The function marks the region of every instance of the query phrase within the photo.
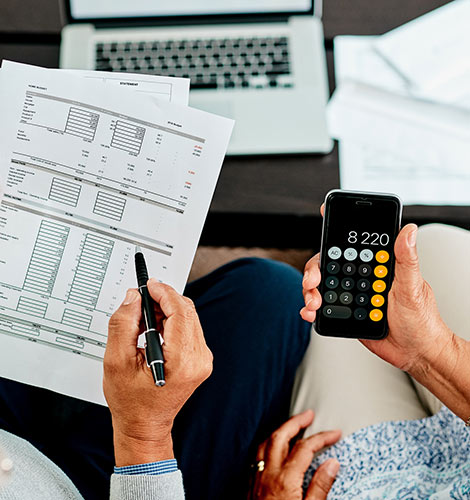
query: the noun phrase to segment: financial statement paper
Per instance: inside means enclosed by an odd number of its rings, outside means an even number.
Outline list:
[[[135,92],[125,91],[92,78],[10,63],[0,69],[1,150],[0,173],[4,180],[5,190],[0,211],[0,376],[105,405],[102,389],[102,366],[109,318],[122,301],[127,289],[136,286],[133,258],[136,244],[143,248],[151,275],[171,285],[179,292],[183,291],[228,144],[233,126],[230,120]]]

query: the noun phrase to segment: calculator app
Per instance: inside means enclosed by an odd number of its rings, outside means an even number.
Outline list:
[[[398,199],[392,196],[380,195],[366,195],[337,192],[332,192],[328,198],[325,215],[325,227],[323,236],[321,261],[322,279],[320,290],[322,297],[322,305],[317,314],[316,328],[320,334],[345,337],[362,338],[383,338],[387,331],[386,313],[387,309],[387,299],[393,278],[393,268],[394,260],[393,247],[399,228],[400,203]]]

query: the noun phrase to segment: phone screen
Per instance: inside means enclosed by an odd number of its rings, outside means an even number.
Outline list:
[[[394,271],[394,244],[400,228],[401,212],[401,203],[399,198],[393,195],[339,191],[332,191],[326,197],[320,266],[322,279],[319,289],[322,297],[322,306],[318,312],[315,327],[319,335],[354,338],[380,339],[388,335],[387,316],[388,294],[392,283]]]

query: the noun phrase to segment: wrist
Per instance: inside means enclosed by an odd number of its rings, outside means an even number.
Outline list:
[[[149,463],[172,459],[174,458],[173,443],[171,435],[171,428],[163,431],[158,431],[153,434],[151,438],[133,436],[121,431],[118,429],[114,429],[114,445],[116,466],[119,467]]]

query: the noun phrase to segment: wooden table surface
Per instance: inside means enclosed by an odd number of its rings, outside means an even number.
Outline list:
[[[276,156],[226,158],[202,239],[204,244],[314,247],[318,245],[321,219],[318,215],[318,209],[327,191],[339,186],[338,156],[336,147],[330,155]],[[0,0],[0,60],[5,58],[48,67],[57,67],[58,63],[61,23],[59,0]],[[330,89],[334,89],[332,38],[339,34],[372,35],[381,34],[447,2],[442,0],[325,0],[323,17],[330,84]],[[433,221],[451,223],[470,229],[470,207],[451,207],[407,206],[404,212],[405,221],[414,221],[420,224]]]

